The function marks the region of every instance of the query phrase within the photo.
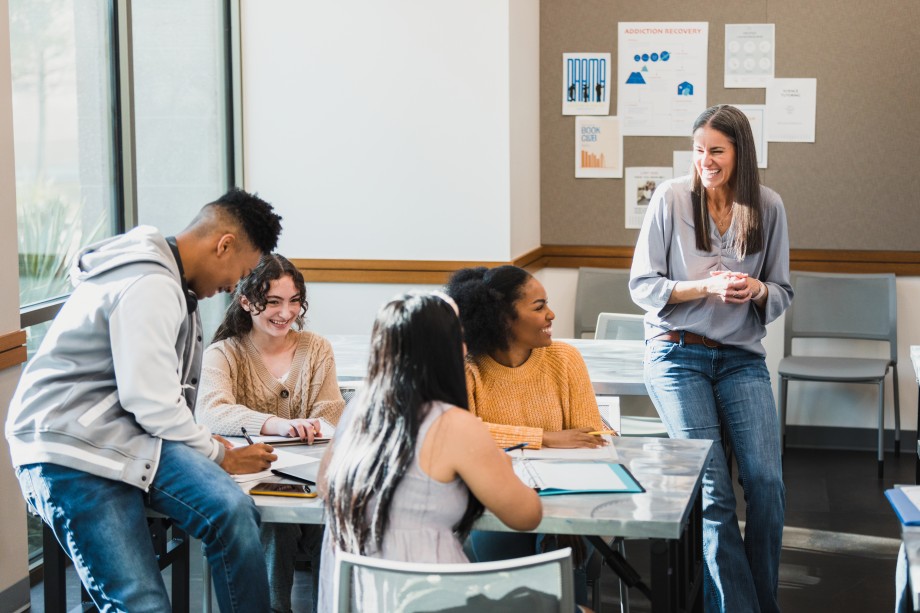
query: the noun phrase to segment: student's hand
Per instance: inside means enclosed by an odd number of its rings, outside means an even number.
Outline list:
[[[226,451],[221,466],[225,471],[231,474],[243,474],[259,472],[269,469],[271,465],[277,458],[271,446],[263,443],[236,447]]]
[[[607,441],[600,436],[588,434],[596,429],[589,427],[573,429],[552,432],[544,430],[543,434],[542,443],[543,447],[566,448],[592,448],[601,447],[607,445]]]
[[[317,419],[295,419],[289,420],[273,416],[264,422],[260,432],[263,435],[270,435],[287,436],[307,441],[308,444],[312,444],[315,437],[321,436],[321,422]]]
[[[222,444],[225,449],[229,450],[234,448],[233,444],[225,438],[221,436],[216,434],[212,434],[212,437]]]

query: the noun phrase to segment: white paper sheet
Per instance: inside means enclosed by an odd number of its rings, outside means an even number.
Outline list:
[[[707,78],[708,22],[681,23],[657,22],[624,22],[618,24],[618,108],[617,115],[621,118],[623,134],[627,136],[689,136],[694,119],[707,107]]]
[[[724,88],[764,88],[774,76],[775,60],[775,24],[725,24],[725,57]]]
[[[273,462],[271,468],[281,468],[320,461],[320,458],[302,455],[276,448],[273,452],[279,458]],[[269,470],[259,472],[235,475],[231,475],[236,482],[243,483],[264,479],[275,475]],[[228,439],[237,447],[248,445],[244,439]]]
[[[751,126],[754,139],[757,158],[758,168],[766,169],[768,164],[767,160],[768,148],[765,130],[766,130],[765,120],[766,112],[766,105],[755,105],[735,104],[734,106],[743,112],[747,117]]]
[[[625,172],[625,228],[640,228],[654,190],[663,182],[673,177],[671,167],[626,167]]]
[[[575,178],[623,178],[623,141],[618,117],[586,117],[578,116],[575,122]]]
[[[693,159],[693,151],[674,151],[672,167],[673,177],[678,177],[686,175],[692,172],[691,168]]]
[[[773,79],[766,89],[766,133],[768,142],[815,142],[816,120],[816,78],[789,78],[787,79]]]
[[[611,53],[563,53],[562,101],[563,115],[609,115],[609,90],[611,67]]]
[[[615,446],[610,441],[616,437],[604,436],[609,444],[604,447],[590,449],[586,448],[570,449],[552,448],[530,449],[522,449],[509,452],[513,459],[542,460],[561,460],[584,461],[599,460],[616,461],[618,456]]]

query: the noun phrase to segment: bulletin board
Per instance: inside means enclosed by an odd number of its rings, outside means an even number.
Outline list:
[[[574,178],[575,117],[561,114],[562,54],[572,52],[611,53],[614,69],[610,86],[610,115],[617,114],[617,41],[618,22],[709,22],[708,103],[765,104],[765,89],[724,89],[725,24],[775,23],[776,78],[817,78],[815,143],[769,143],[769,166],[760,172],[764,184],[778,192],[785,203],[792,249],[920,251],[920,35],[920,1],[892,0],[881,4],[856,0],[777,0],[724,3],[658,0],[643,2],[571,0],[541,1],[540,29],[541,185],[541,237],[543,245],[604,246],[634,246],[639,230],[624,228],[625,179]],[[673,150],[691,149],[690,124],[685,137],[624,137],[623,166],[671,166]]]

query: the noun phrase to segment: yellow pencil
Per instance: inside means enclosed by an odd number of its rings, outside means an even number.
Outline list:
[[[614,430],[610,429],[611,430],[602,430],[594,431],[587,433],[590,435],[610,435],[619,436],[618,432]]]

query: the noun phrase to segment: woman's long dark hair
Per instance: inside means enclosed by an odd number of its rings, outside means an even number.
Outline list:
[[[348,410],[353,412],[347,424],[338,433],[333,457],[328,468],[326,506],[329,517],[327,524],[336,545],[344,551],[363,555],[380,548],[387,529],[394,494],[415,457],[420,426],[434,400],[468,409],[460,323],[452,306],[443,298],[433,294],[408,293],[393,300],[381,309],[374,323],[367,379],[361,395]],[[483,510],[482,504],[470,493],[465,513],[454,529],[460,539],[464,539]]]
[[[271,254],[263,256],[255,269],[238,283],[230,303],[225,312],[224,318],[215,333],[212,343],[229,338],[240,338],[252,330],[252,316],[265,310],[266,298],[271,282],[286,276],[291,277],[301,300],[301,310],[295,321],[295,327],[300,330],[304,324],[304,317],[308,308],[304,278],[301,272],[286,258],[278,254]],[[239,301],[242,296],[246,297],[250,304],[250,311],[245,310]]]
[[[735,150],[735,167],[728,183],[733,195],[731,232],[733,237],[732,250],[740,261],[747,255],[760,252],[764,247],[760,183],[754,140],[749,121],[742,111],[729,105],[716,105],[705,110],[693,123],[693,133],[705,125],[722,133],[733,143]],[[691,192],[697,249],[707,252],[711,250],[710,232],[711,226],[705,192],[695,163],[692,174]]]
[[[490,269],[480,267],[460,269],[451,276],[446,289],[448,294],[455,300],[459,307],[465,342],[470,355],[482,355],[508,350],[512,322],[518,317],[514,303],[521,298],[523,286],[533,277],[526,270],[510,265],[505,265]]]

